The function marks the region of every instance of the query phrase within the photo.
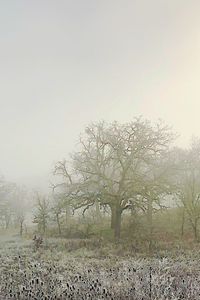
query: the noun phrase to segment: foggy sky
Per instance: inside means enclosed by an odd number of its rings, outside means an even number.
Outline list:
[[[200,8],[200,0],[70,0],[45,0],[15,1],[0,1],[0,35],[1,39],[0,52],[0,139],[0,173],[10,180],[33,187],[47,189],[49,177],[54,162],[65,157],[74,149],[80,132],[92,121],[109,120],[129,121],[135,116],[142,115],[152,120],[161,118],[174,127],[181,135],[178,141],[180,145],[187,145],[191,135],[200,136],[200,22],[199,14]]]

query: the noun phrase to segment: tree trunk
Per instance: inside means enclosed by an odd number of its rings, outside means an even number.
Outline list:
[[[43,230],[43,234],[47,233],[46,232],[46,220],[44,219],[42,223]]]
[[[95,201],[95,205],[96,217],[97,222],[99,222],[100,224],[101,220],[101,213],[99,205],[99,202],[97,201]]]
[[[10,222],[8,221],[6,221],[6,227],[5,225],[6,231],[9,227]]]
[[[150,199],[148,199],[147,217],[148,225],[148,234],[149,248],[149,252],[152,252],[152,248],[153,236],[153,209],[152,200]]]
[[[183,209],[181,221],[181,236],[183,239],[184,231],[185,217],[185,211],[183,207]]]
[[[116,209],[113,205],[111,208],[111,229],[113,229],[114,231],[115,227],[116,213]]]
[[[114,235],[116,240],[119,240],[120,239],[121,231],[121,217],[122,213],[121,209],[116,209],[115,219],[114,228]]]
[[[6,231],[9,227],[10,223],[10,216],[5,216],[5,225]]]
[[[61,228],[60,221],[59,214],[56,214],[56,218],[57,222],[59,235],[61,235]]]
[[[66,207],[65,210],[65,222],[67,226],[70,222],[70,211],[69,207]]]
[[[197,220],[192,221],[191,219],[190,223],[191,221],[191,225],[193,230],[194,239],[197,243],[198,239],[198,229],[197,228],[198,224],[198,220]]]
[[[197,225],[198,225],[197,222],[199,221],[195,220],[194,227],[194,233],[195,241],[198,241],[198,232]]]
[[[121,219],[122,211],[121,207],[118,207],[114,205],[110,207],[111,209],[111,229],[115,230],[114,231],[114,236],[117,241],[120,237],[121,233]]]
[[[22,236],[23,232],[23,221],[20,221],[20,236]]]

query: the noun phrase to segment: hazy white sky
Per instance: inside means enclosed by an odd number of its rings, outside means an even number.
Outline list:
[[[135,116],[142,115],[153,120],[161,118],[174,127],[181,135],[180,144],[187,145],[191,135],[200,135],[200,1],[196,0],[49,0],[15,0],[0,1],[0,106],[0,171],[7,179],[26,184],[30,187],[47,187],[50,172],[55,161],[64,157],[73,150],[79,134],[89,122],[103,119],[110,120],[128,121]]]

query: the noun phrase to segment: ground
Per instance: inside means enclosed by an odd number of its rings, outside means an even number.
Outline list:
[[[185,254],[180,252],[178,257],[173,257],[169,255],[164,255],[157,257],[146,257],[137,255],[133,257],[111,256],[96,257],[96,251],[90,251],[85,248],[78,249],[70,252],[62,247],[58,247],[59,243],[63,245],[63,240],[46,240],[42,248],[34,250],[32,240],[23,239],[14,234],[8,234],[6,235],[1,235],[0,246],[0,291],[1,299],[42,299],[120,299],[128,299],[139,300],[155,299],[159,300],[166,299],[200,299],[200,257],[199,252]]]

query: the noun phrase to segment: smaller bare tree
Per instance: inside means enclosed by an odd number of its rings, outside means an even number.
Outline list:
[[[36,210],[34,214],[34,218],[33,222],[37,224],[38,224],[38,231],[43,234],[45,234],[47,229],[47,226],[50,215],[49,201],[48,200],[45,196],[41,196],[37,193],[36,195],[37,199],[36,206]]]

